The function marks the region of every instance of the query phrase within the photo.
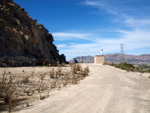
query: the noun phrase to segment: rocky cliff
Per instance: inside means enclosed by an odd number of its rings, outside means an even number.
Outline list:
[[[3,66],[4,64],[8,66],[16,66],[37,65],[45,65],[49,63],[56,63],[57,61],[61,62],[65,62],[64,55],[63,58],[58,53],[58,51],[56,47],[53,43],[53,38],[51,34],[48,31],[42,24],[38,24],[37,21],[32,19],[25,10],[24,8],[20,8],[20,6],[16,4],[11,0],[0,0],[0,66]]]

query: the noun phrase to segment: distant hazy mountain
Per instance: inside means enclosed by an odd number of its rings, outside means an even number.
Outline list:
[[[124,54],[124,62],[135,64],[149,64],[150,62],[150,54],[136,55],[128,55]],[[106,54],[105,57],[105,61],[116,63],[119,63],[123,61],[123,54]]]
[[[77,63],[81,62],[86,63],[93,63],[94,61],[94,57],[92,56],[82,56],[74,58],[69,61],[71,63]]]
[[[124,54],[124,62],[135,64],[150,64],[150,54],[136,55],[130,55]],[[123,54],[116,53],[114,54],[107,54],[103,55],[105,56],[105,62],[118,63],[122,62],[123,60]],[[84,61],[83,62],[83,63],[87,62],[92,63],[94,62],[94,57],[92,56],[80,56],[82,57],[77,57],[75,58],[76,62]],[[71,61],[73,61],[72,59]]]

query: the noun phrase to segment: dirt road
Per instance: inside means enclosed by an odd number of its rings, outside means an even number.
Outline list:
[[[147,77],[145,77],[139,73],[127,72],[108,66],[89,64],[90,70],[91,70],[90,75],[83,80],[77,85],[74,85],[68,86],[60,90],[57,90],[51,93],[49,98],[46,99],[42,101],[39,101],[39,103],[20,111],[20,113],[150,113],[150,79]]]

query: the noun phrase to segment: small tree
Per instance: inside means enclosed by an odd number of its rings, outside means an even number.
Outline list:
[[[66,60],[66,56],[63,54],[61,54],[60,57],[61,58],[61,62],[64,62],[65,64]]]

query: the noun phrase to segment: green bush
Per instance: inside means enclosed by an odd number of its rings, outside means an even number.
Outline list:
[[[132,64],[128,63],[119,63],[121,64],[115,65],[116,68],[120,68],[124,70],[131,71],[135,71],[135,68]]]

